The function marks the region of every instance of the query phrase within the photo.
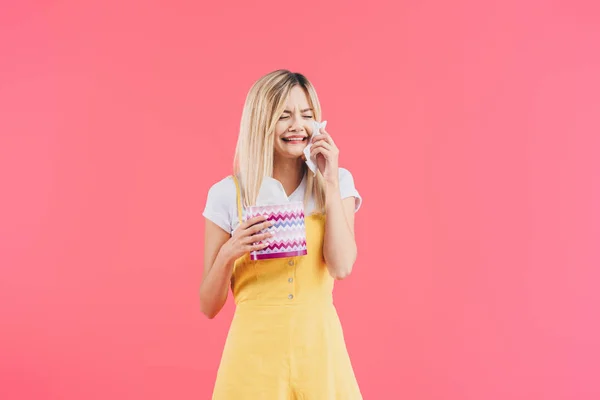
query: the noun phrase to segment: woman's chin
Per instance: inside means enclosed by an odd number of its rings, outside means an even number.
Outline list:
[[[278,158],[288,160],[295,160],[304,161],[304,153],[301,151],[296,151],[292,152],[289,151],[285,152],[279,152],[276,154],[276,158]]]

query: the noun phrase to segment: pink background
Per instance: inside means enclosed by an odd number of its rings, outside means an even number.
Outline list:
[[[600,244],[600,96],[600,13],[595,1],[490,1],[346,2],[233,2],[104,0],[96,1],[2,1],[0,16],[0,399],[208,399],[233,309],[231,300],[215,320],[209,321],[199,312],[198,291],[202,267],[203,221],[201,214],[209,186],[229,173],[244,98],[252,82],[266,72],[282,67],[305,73],[317,86],[330,132],[341,149],[341,165],[350,170],[365,201],[356,222],[360,257],[350,278],[336,286],[336,299],[348,346],[365,399],[545,399],[600,399]]]

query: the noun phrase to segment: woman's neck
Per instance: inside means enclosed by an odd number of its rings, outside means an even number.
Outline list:
[[[279,181],[282,185],[287,195],[290,196],[302,182],[305,172],[304,162],[300,159],[296,160],[290,159],[286,159],[282,160],[274,160],[273,173],[273,178]]]

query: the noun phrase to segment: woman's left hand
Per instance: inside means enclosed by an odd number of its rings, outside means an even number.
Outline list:
[[[321,134],[314,136],[314,140],[311,149],[310,156],[315,158],[318,169],[324,177],[326,184],[337,185],[339,178],[338,168],[339,150],[331,137],[323,127],[320,131]]]

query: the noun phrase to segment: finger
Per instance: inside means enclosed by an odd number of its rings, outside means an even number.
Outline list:
[[[315,143],[311,148],[311,150],[319,148],[323,148],[327,150],[329,150],[333,147],[332,146],[331,144],[324,141],[320,141],[322,142]]]
[[[328,139],[324,140],[322,140],[313,144],[313,146],[323,146],[328,149],[332,149],[336,147],[334,143]]]
[[[329,159],[329,154],[330,154],[329,150],[325,149],[321,147],[322,148],[318,148],[315,150],[311,149],[311,157],[315,157],[316,155],[321,154],[325,159]]]
[[[259,243],[261,244],[257,244],[251,245],[247,247],[247,251],[251,252],[254,251],[258,251],[268,247],[269,243]]]
[[[313,143],[324,142],[328,142],[332,139],[331,138],[328,134],[324,133],[325,134],[321,134],[314,137],[314,139]]]
[[[311,154],[314,153],[325,151],[328,151],[329,149],[326,144],[320,144],[322,145],[315,146],[311,148]]]
[[[240,241],[244,244],[250,244],[259,243],[265,240],[274,236],[272,232],[268,232],[264,233],[247,236]]]
[[[322,142],[318,145],[316,145],[311,148],[311,152],[319,150],[329,151],[332,150],[332,146],[330,144]]]
[[[254,235],[259,232],[263,230],[268,228],[274,224],[272,221],[264,221],[264,222],[256,224],[246,229],[243,236],[247,236]]]
[[[265,221],[268,217],[264,215],[260,215],[249,219],[239,226],[244,230],[247,229],[252,226],[258,223]]]

